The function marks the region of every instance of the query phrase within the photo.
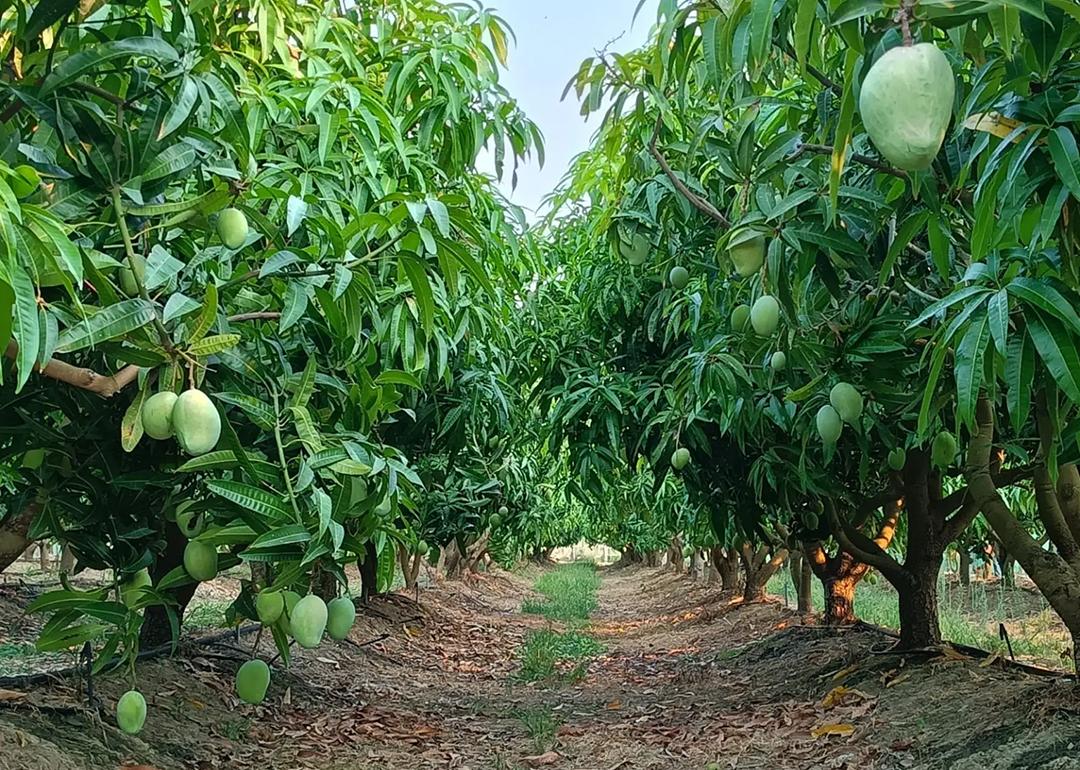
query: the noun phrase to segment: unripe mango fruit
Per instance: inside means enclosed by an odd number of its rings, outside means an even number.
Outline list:
[[[172,412],[172,428],[182,449],[189,454],[195,456],[207,453],[215,447],[220,437],[221,423],[219,414],[213,403],[206,394],[197,389],[188,389],[178,397]]]
[[[332,600],[327,607],[327,615],[326,632],[331,638],[339,641],[346,638],[354,623],[356,615],[356,610],[352,600],[346,597],[339,597]]]
[[[245,215],[241,210],[234,208],[226,208],[219,213],[217,221],[217,232],[223,244],[230,249],[237,249],[244,245],[248,235],[248,223]]]
[[[293,637],[300,646],[310,649],[318,646],[322,639],[328,619],[328,608],[321,598],[313,594],[301,598],[297,603],[291,614],[289,619]]]
[[[256,598],[256,613],[260,622],[266,625],[270,625],[278,621],[284,611],[285,603],[284,594],[280,591],[274,591],[267,589],[260,591]]]
[[[150,396],[143,405],[140,415],[144,432],[153,439],[162,440],[172,437],[173,433],[172,415],[174,407],[178,399],[177,395],[170,391],[163,391]]]
[[[263,660],[254,659],[246,662],[239,668],[236,675],[235,684],[237,696],[243,701],[250,704],[257,705],[263,701],[270,682],[271,674],[269,667]]]
[[[129,690],[123,694],[117,702],[116,711],[116,718],[118,726],[126,733],[134,735],[140,732],[144,725],[147,713],[147,705],[144,697],[138,690]]]
[[[188,543],[184,551],[183,561],[185,569],[192,578],[201,582],[213,580],[218,574],[218,553],[214,547],[200,541],[194,540]]]

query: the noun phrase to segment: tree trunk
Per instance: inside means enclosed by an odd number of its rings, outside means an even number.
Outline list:
[[[941,634],[939,624],[937,585],[937,572],[940,564],[923,566],[920,570],[911,570],[913,584],[903,588],[898,587],[900,623],[901,627],[900,640],[900,649],[917,649],[935,646],[941,644]]]
[[[739,557],[737,552],[733,549],[727,549],[720,546],[715,546],[711,553],[713,564],[719,575],[723,592],[738,590]]]
[[[377,578],[378,572],[378,552],[374,542],[370,540],[365,543],[364,558],[358,561],[358,569],[361,579],[361,601],[365,606],[369,603],[371,596],[378,594]]]
[[[959,549],[959,582],[966,592],[970,588],[971,568],[971,559],[970,550],[962,545]]]
[[[672,539],[667,549],[668,565],[675,571],[681,573],[684,569],[684,559],[681,540],[677,534]]]
[[[48,573],[51,567],[50,560],[51,547],[48,540],[44,540],[38,543],[39,551],[39,564],[40,570],[44,573]]]
[[[650,551],[645,554],[644,559],[646,567],[655,568],[661,566],[662,558],[662,553],[659,551]]]
[[[397,549],[398,555],[398,560],[403,577],[405,590],[412,591],[416,588],[418,574],[422,558],[419,554],[410,555],[405,546],[399,544]]]
[[[755,550],[748,544],[744,543],[739,552],[743,567],[744,575],[743,602],[748,603],[761,602],[766,599],[768,581],[777,572],[788,557],[788,549],[780,548],[769,558],[770,548],[766,545],[761,545]]]
[[[4,520],[0,525],[0,574],[20,557],[19,556],[30,546],[27,535],[34,519],[41,510],[42,506],[39,500],[28,504],[20,511]]]
[[[813,575],[811,565],[808,559],[804,558],[800,558],[800,576],[797,591],[797,611],[801,614],[808,614],[813,612],[812,585],[812,579]]]
[[[616,567],[621,567],[633,564],[638,564],[643,562],[643,556],[636,550],[632,544],[626,544],[621,550],[619,559],[612,565]]]
[[[825,621],[827,625],[849,625],[857,621],[854,609],[854,600],[857,583],[861,579],[849,575],[842,577],[831,577],[822,581],[825,598]]]
[[[140,645],[144,650],[166,644],[174,640],[168,611],[164,605],[150,605],[145,608],[140,634]],[[165,522],[166,547],[161,556],[156,559],[150,571],[153,584],[157,585],[160,579],[177,567],[182,566],[184,551],[188,542],[175,523]],[[176,615],[178,625],[177,634],[182,630],[184,614],[199,585],[195,581],[167,591],[177,604],[172,608]]]

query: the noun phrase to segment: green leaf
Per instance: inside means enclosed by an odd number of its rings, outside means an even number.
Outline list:
[[[403,253],[400,257],[403,268],[409,279],[419,306],[421,321],[425,332],[430,335],[433,331],[435,310],[433,290],[424,267],[424,263],[419,260]]]
[[[304,526],[297,524],[292,524],[276,528],[257,537],[249,546],[249,550],[276,548],[281,546],[307,542],[311,540],[311,536]]]
[[[1007,289],[1002,289],[993,296],[988,304],[988,312],[990,328],[996,349],[1000,355],[1005,356],[1007,351],[1009,312],[1008,294]]]
[[[28,273],[19,265],[15,265],[11,271],[12,285],[15,300],[14,304],[13,335],[18,346],[17,359],[17,392],[24,386],[37,362],[40,343],[39,317],[36,300],[37,293]]]
[[[239,344],[241,338],[241,334],[220,334],[206,337],[190,345],[187,352],[194,357],[204,357],[216,354],[234,347]]]
[[[812,30],[818,4],[818,0],[798,0],[793,38],[797,61],[801,72],[805,75],[807,57],[812,41]]]
[[[144,183],[160,179],[180,172],[192,166],[196,159],[195,149],[186,143],[180,142],[166,148],[154,156],[150,164],[140,175],[140,179]]]
[[[122,336],[138,329],[151,322],[154,317],[154,306],[140,298],[123,301],[103,308],[75,326],[65,329],[60,335],[57,348],[58,352],[69,353]]]
[[[259,272],[259,277],[262,278],[281,272],[283,268],[301,262],[300,257],[291,251],[286,250],[282,250],[277,252],[264,262]]]
[[[423,385],[415,375],[399,370],[385,370],[375,377],[375,382],[380,385],[385,384],[401,385],[417,389],[422,389]]]
[[[1029,332],[1039,355],[1057,383],[1074,404],[1080,405],[1080,356],[1077,351],[1077,339],[1069,333],[1063,324],[1056,318],[1033,311],[1027,318]]]
[[[1046,135],[1047,145],[1054,163],[1054,169],[1076,199],[1080,201],[1080,153],[1078,149],[1076,140],[1071,130],[1066,126],[1060,126]]]
[[[885,259],[880,270],[878,284],[879,288],[883,287],[891,277],[894,265],[899,256],[922,230],[926,223],[929,215],[927,211],[923,210],[910,215],[897,229],[894,239],[890,245]]]
[[[285,332],[299,321],[303,316],[308,306],[308,287],[300,281],[291,281],[286,289],[282,313],[279,323],[279,331]]]
[[[141,419],[141,412],[143,405],[148,397],[150,389],[144,384],[125,412],[121,422],[121,444],[124,451],[129,453],[134,450],[143,435],[143,427]]]
[[[929,305],[923,312],[907,325],[906,329],[911,330],[932,317],[956,304],[977,296],[980,303],[986,296],[994,293],[991,289],[981,286],[967,286]]]
[[[144,57],[156,62],[164,62],[171,63],[179,60],[179,56],[174,48],[162,39],[150,37],[128,37],[110,41],[99,42],[65,59],[57,65],[45,79],[38,93],[39,98],[46,96],[57,89],[72,83],[88,73],[101,68],[103,64],[117,58],[135,56]]]
[[[448,209],[441,201],[433,197],[426,198],[426,204],[439,232],[442,237],[446,238],[450,236],[450,228],[451,224]]]
[[[198,88],[194,80],[186,74],[182,80],[181,85],[163,122],[159,134],[159,140],[167,137],[179,128],[188,118],[198,100],[199,94]]]
[[[1040,311],[1056,318],[1063,322],[1073,334],[1080,336],[1080,317],[1074,308],[1074,304],[1070,302],[1049,282],[1028,278],[1018,277],[1006,286],[1007,291],[1028,305],[1033,306]]]
[[[287,234],[291,236],[299,227],[307,215],[308,205],[303,199],[296,196],[290,195],[288,199],[286,208],[287,210],[286,220],[287,228]]]
[[[206,483],[207,490],[241,507],[273,520],[288,518],[290,514],[281,497],[270,493],[259,488],[240,482],[220,480],[211,480]]]
[[[1030,412],[1032,383],[1034,378],[1035,362],[1035,349],[1027,332],[1012,337],[1008,346],[1005,369],[1005,377],[1007,386],[1006,397],[1010,419],[1014,432],[1019,433]]]
[[[292,398],[290,402],[292,406],[306,407],[314,392],[317,375],[317,364],[314,356],[311,356],[299,378]]]
[[[213,395],[220,402],[237,406],[260,428],[267,431],[272,430],[276,419],[273,408],[268,404],[251,395],[231,392],[218,392]]]
[[[217,317],[218,303],[218,293],[216,285],[212,282],[207,284],[205,297],[200,315],[189,333],[187,341],[189,345],[196,343],[206,335],[212,327]]]
[[[974,424],[975,405],[982,385],[983,369],[983,358],[989,339],[989,333],[987,316],[980,314],[968,327],[956,350],[955,375],[958,402],[957,417],[964,424],[970,427]]]

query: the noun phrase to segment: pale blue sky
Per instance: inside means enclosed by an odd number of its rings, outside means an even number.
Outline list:
[[[586,148],[598,124],[598,115],[586,122],[579,114],[580,105],[572,91],[562,103],[560,97],[565,84],[576,72],[582,60],[609,44],[610,50],[627,51],[644,43],[655,17],[656,0],[648,0],[631,27],[638,0],[487,0],[486,4],[507,21],[516,35],[517,43],[510,51],[508,72],[501,73],[502,81],[527,114],[538,123],[546,138],[546,162],[542,171],[535,162],[519,170],[517,189],[511,194],[509,172],[503,184],[504,191],[516,203],[528,209],[536,209],[544,195],[552,190],[567,168],[571,158]]]

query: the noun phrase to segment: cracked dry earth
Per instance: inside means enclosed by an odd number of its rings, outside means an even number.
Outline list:
[[[891,639],[871,629],[825,629],[775,604],[740,606],[737,598],[670,572],[633,568],[603,570],[598,607],[587,630],[605,646],[579,680],[526,684],[515,676],[520,648],[527,632],[559,625],[519,611],[537,574],[494,573],[422,590],[419,604],[401,594],[379,599],[359,620],[348,643],[298,653],[289,672],[276,668],[267,702],[257,708],[237,703],[231,691],[238,655],[227,647],[191,647],[182,658],[141,665],[138,684],[151,702],[147,726],[138,737],[124,736],[83,706],[75,686],[61,683],[0,700],[0,769],[37,770],[216,768],[403,770],[438,768],[462,770],[624,770],[742,768],[957,768],[1046,768],[1056,770],[1080,769],[1080,700],[1073,685],[1060,678],[1039,677],[951,652],[902,657],[885,653]],[[109,705],[125,687],[121,681],[98,683]]]

